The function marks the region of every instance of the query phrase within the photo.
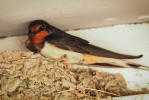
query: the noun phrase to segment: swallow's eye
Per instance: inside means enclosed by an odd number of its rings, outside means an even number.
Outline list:
[[[40,28],[41,32],[43,30],[45,30],[45,28],[46,27],[42,26]]]
[[[39,27],[42,29],[44,29],[44,26]]]
[[[41,29],[44,29],[44,26],[41,26]]]

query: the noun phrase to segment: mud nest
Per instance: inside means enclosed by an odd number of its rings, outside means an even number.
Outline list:
[[[105,72],[99,72],[90,68],[86,69],[79,67],[81,68],[74,68],[73,65],[68,65],[55,59],[48,57],[44,57],[39,54],[34,54],[31,52],[9,51],[7,51],[0,54],[0,98],[3,99],[26,99],[28,100],[35,99],[62,100],[74,100],[79,99],[77,100],[96,99],[105,98],[109,96],[121,96],[137,94],[141,93],[128,90],[127,87],[126,83],[124,79],[121,74],[112,74]]]

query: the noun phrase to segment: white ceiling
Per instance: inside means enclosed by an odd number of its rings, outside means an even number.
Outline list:
[[[27,25],[28,25],[30,21],[38,19],[43,19],[47,21],[51,24],[59,28],[64,30],[81,28],[98,27],[116,24],[129,23],[138,22],[149,21],[149,0],[0,0],[0,37],[6,36],[15,35],[27,34]]]

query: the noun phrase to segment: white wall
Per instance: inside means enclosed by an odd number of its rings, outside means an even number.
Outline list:
[[[123,23],[142,22],[144,18],[144,20],[149,22],[149,0],[0,0],[0,37],[5,36],[15,35],[26,34],[27,32],[27,25],[28,25],[30,21],[37,19],[42,19],[46,20],[51,24],[57,26],[58,28],[65,29],[87,28],[90,27],[105,26],[114,24]]]

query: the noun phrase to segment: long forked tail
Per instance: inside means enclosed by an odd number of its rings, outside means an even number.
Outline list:
[[[146,66],[139,64],[134,63],[129,61],[123,60],[122,61],[126,62],[127,65],[131,67],[129,68],[134,68],[138,69],[147,70],[149,71],[149,66]]]
[[[142,64],[137,64],[132,62],[121,59],[116,59],[110,58],[100,57],[89,55],[84,55],[84,64],[87,65],[96,65],[97,67],[101,66],[101,67],[116,68],[133,68],[137,69],[148,70],[149,72],[149,67],[141,65]]]

